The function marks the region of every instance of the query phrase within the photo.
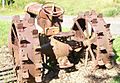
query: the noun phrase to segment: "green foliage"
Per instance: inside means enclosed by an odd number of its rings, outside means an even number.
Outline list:
[[[115,76],[112,81],[111,83],[120,83],[120,76]]]

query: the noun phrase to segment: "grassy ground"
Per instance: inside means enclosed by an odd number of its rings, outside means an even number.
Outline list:
[[[0,20],[0,47],[3,45],[7,45],[8,37],[8,33],[10,25],[10,21],[4,21]]]
[[[91,0],[93,1],[89,0],[74,0],[76,1],[72,0],[66,0],[62,1],[60,0],[56,0],[56,2],[60,5],[65,8],[66,12],[65,14],[71,15],[75,15],[79,12],[85,11],[88,10],[96,10],[98,12],[102,12],[104,15],[109,16],[113,16],[118,14],[119,10],[119,4],[116,4],[111,1],[113,0]]]
[[[120,37],[119,37],[115,38],[115,39],[113,43],[113,48],[117,56],[115,57],[117,61],[120,61]]]
[[[23,14],[25,12],[21,9],[17,9],[5,7],[7,8],[3,9],[1,7],[0,11],[0,15],[8,15],[6,16],[16,15]],[[19,11],[18,12],[18,10],[19,10]]]
[[[120,83],[120,76],[115,76],[117,77],[114,77],[111,83]]]
[[[75,15],[79,13],[80,12],[88,10],[96,10],[97,12],[101,12],[106,16],[115,16],[120,14],[120,4],[119,2],[115,3],[113,3],[113,0],[91,0],[93,1],[89,0],[55,0],[53,1],[55,2],[59,5],[65,9],[65,14],[68,15]],[[23,12],[25,5],[31,2],[36,1],[42,3],[44,3],[46,1],[52,1],[54,0],[24,0],[18,1],[20,0],[14,0],[15,2],[11,7],[9,6],[5,7],[7,8],[3,10],[0,9],[0,14],[4,15],[8,14],[6,15],[12,15],[17,13],[18,14],[24,13]],[[119,1],[120,1],[120,0],[116,0]]]

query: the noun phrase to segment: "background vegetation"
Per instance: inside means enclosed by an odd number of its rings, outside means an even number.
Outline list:
[[[53,1],[64,8],[65,10],[65,14],[68,15],[75,15],[79,13],[80,12],[82,12],[88,10],[95,10],[102,13],[106,16],[115,16],[120,14],[120,0],[14,0],[14,3],[12,5],[8,5],[6,1],[6,4],[5,9],[1,9],[0,12],[0,14],[4,14],[3,15],[7,14],[11,15],[15,13],[18,14],[22,14],[24,9],[25,5],[31,2],[35,2],[44,3],[49,1]],[[2,8],[2,4],[0,7],[1,8]],[[0,3],[1,5],[1,1]],[[7,12],[9,13],[6,13]]]

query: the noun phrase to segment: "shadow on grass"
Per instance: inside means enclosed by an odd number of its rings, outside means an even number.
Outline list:
[[[119,75],[114,77],[113,76],[113,80],[112,83],[120,83],[120,72]]]
[[[117,76],[111,76],[107,75],[103,76],[100,77],[99,75],[99,77],[93,74],[86,76],[86,78],[87,78],[93,82],[94,83],[110,83],[108,82],[113,83],[120,83],[120,74],[119,72]]]
[[[110,79],[112,77],[108,76],[104,77],[99,77],[95,75],[89,75],[85,77],[87,78],[93,82],[94,83],[104,83],[104,81]]]
[[[113,69],[114,67],[117,72],[117,75],[114,76],[111,76],[107,74],[104,76],[96,76],[95,74],[91,74],[85,77],[88,79],[92,81],[92,83],[120,83],[120,65],[116,63],[116,61],[120,56],[117,54],[118,50],[117,52],[114,48],[113,50],[115,54],[115,56],[114,56],[110,59],[114,61],[114,65]],[[114,75],[114,73],[112,74]],[[101,73],[100,72],[100,74],[101,74]]]

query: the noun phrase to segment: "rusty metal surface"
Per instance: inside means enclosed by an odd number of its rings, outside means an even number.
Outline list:
[[[53,27],[51,26],[58,27],[59,27],[59,31],[61,31],[61,22],[63,22],[63,18],[62,17],[64,16],[62,16],[64,12],[64,11],[61,7],[54,5],[56,4],[51,3],[47,3],[43,5],[43,9],[39,12],[38,19],[38,25],[40,25],[43,29],[44,32],[47,32],[44,30],[48,30],[45,28]]]
[[[41,73],[34,73],[37,72],[41,72],[41,69],[38,68],[38,64],[40,65],[42,64],[41,60],[41,56],[40,53],[35,52],[35,48],[36,46],[40,46],[39,41],[39,39],[38,34],[34,25],[34,21],[31,21],[35,19],[32,18],[28,18],[28,23],[27,27],[23,25],[27,25],[25,24],[24,24],[25,19],[23,19],[24,21],[21,20],[22,21],[18,21],[16,24],[13,20],[13,24],[15,25],[15,29],[14,32],[16,29],[17,34],[18,35],[16,35],[18,39],[17,43],[19,43],[15,46],[17,47],[12,49],[14,49],[15,63],[16,67],[20,67],[19,68],[15,70],[19,73],[17,73],[18,81],[20,82],[25,79],[28,79],[29,77],[29,81],[32,77],[33,80],[31,81],[35,80],[39,82],[41,81]],[[39,81],[38,79],[39,77]]]
[[[59,33],[61,27],[60,22],[61,21],[57,19],[62,15],[63,12],[61,12],[60,11],[61,15],[58,11],[61,9],[60,8],[55,6],[54,7],[50,6],[46,6],[48,4],[43,5],[35,3],[31,4],[29,4],[26,8],[26,13],[24,18],[22,19],[17,15],[13,17],[12,23],[9,40],[9,46],[11,50],[12,56],[13,54],[15,68],[17,76],[17,82],[22,83],[37,83],[42,81],[42,77],[43,72],[42,71],[43,63],[42,56],[40,51],[36,51],[36,49],[42,47],[44,48],[42,43],[46,44],[44,39],[43,39],[44,41],[42,42],[38,41],[41,40],[40,35],[41,33],[47,35],[45,36],[50,36]],[[44,11],[46,11],[48,7],[49,7],[49,11],[50,11],[56,14],[54,15],[48,15],[50,14]],[[39,33],[38,29],[43,29],[43,32]],[[48,39],[49,41],[49,37],[47,37]],[[44,19],[41,20],[41,18],[42,18]],[[45,23],[42,22],[45,21]],[[40,24],[41,22],[42,24],[42,25]],[[39,26],[39,28],[36,27]],[[37,18],[37,23],[36,21]],[[40,19],[40,22],[39,20]]]
[[[110,66],[111,62],[110,64],[111,59],[110,61],[110,56],[114,56],[114,53],[112,49],[112,41],[113,41],[110,31],[109,26],[110,28],[110,24],[106,24],[106,23],[103,18],[102,14],[97,14],[93,9],[92,11],[88,12],[90,11],[85,12],[85,14],[82,14],[78,16],[74,22],[74,26],[72,28],[73,30],[78,31],[78,37],[81,37],[79,35],[83,34],[83,37],[80,38],[83,38],[82,42],[83,40],[84,44],[88,46],[89,47],[85,50],[87,51],[86,55],[86,59],[85,66],[87,63],[88,51],[90,52],[93,62],[94,60],[95,65],[101,65],[98,63],[102,61],[104,65],[109,64]],[[91,51],[92,44],[95,44],[97,46],[95,50],[97,51],[92,50],[94,51]],[[87,30],[91,30],[91,32],[89,35],[89,31]],[[93,56],[93,52],[96,52],[95,56],[94,54]],[[109,66],[106,67],[111,68],[111,66],[107,67]],[[96,59],[95,57],[96,55]]]

